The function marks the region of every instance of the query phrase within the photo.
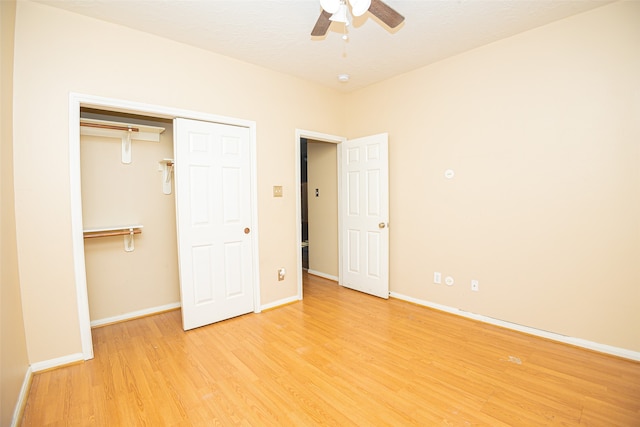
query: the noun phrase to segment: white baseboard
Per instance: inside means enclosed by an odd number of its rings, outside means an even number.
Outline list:
[[[278,307],[284,305],[299,301],[301,300],[298,296],[292,296],[294,297],[287,298],[280,300],[267,304],[261,306],[261,310],[266,310]]]
[[[13,414],[11,423],[11,427],[16,427],[20,424],[21,418],[25,408],[27,399],[30,389],[33,375],[33,371],[31,367],[28,367],[21,388],[15,407]]]
[[[46,370],[63,366],[82,361],[84,361],[84,357],[82,353],[76,353],[65,356],[53,359],[37,362],[31,364],[31,369],[33,373],[35,373]]]
[[[137,318],[175,309],[181,307],[181,303],[179,302],[153,307],[124,314],[107,318],[94,320],[90,322],[90,326],[93,327],[103,326],[109,324],[116,323]]]
[[[481,315],[465,311],[455,308],[414,298],[391,291],[390,296],[420,305],[464,317],[522,332],[533,335],[599,352],[616,356],[631,360],[640,361],[640,352],[630,350],[599,343],[542,330]]]
[[[338,282],[339,280],[340,279],[336,276],[331,275],[317,271],[309,269],[308,272],[309,274],[317,276],[331,280]]]

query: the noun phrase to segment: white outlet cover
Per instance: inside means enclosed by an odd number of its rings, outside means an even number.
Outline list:
[[[451,286],[454,284],[454,280],[453,277],[449,276],[448,275],[445,279],[445,281],[446,285]]]
[[[441,282],[441,273],[439,272],[434,272],[434,278],[433,280],[434,284],[440,284]]]
[[[471,289],[474,291],[479,291],[479,281],[477,280],[471,280]]]
[[[445,178],[450,179],[452,179],[455,175],[455,174],[454,170],[450,169],[446,169],[444,174]]]

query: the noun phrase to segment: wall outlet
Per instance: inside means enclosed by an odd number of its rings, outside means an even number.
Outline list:
[[[283,281],[285,279],[285,275],[286,273],[285,268],[279,268],[278,271],[278,281]]]
[[[440,284],[442,283],[442,279],[441,274],[440,272],[434,272],[433,275],[433,283],[436,284]]]
[[[273,197],[283,197],[283,187],[281,186],[273,186]]]
[[[479,291],[479,281],[477,280],[471,280],[471,290],[476,292]]]

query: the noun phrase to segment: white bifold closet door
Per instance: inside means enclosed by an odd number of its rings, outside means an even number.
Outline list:
[[[183,328],[188,330],[254,311],[252,235],[250,130],[243,127],[184,119],[176,119],[174,129],[176,198],[177,210],[179,267],[182,308]]]

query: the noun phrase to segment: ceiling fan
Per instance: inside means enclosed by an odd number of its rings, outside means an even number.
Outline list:
[[[400,14],[381,0],[348,0],[351,7],[351,13],[355,16],[360,16],[368,11],[379,19],[384,23],[391,28],[395,28],[403,22],[405,18]],[[347,0],[320,0],[320,3],[323,9],[311,33],[311,36],[325,36],[332,21],[342,22],[348,25],[348,13]]]

